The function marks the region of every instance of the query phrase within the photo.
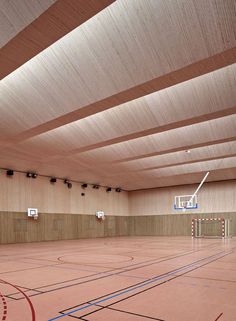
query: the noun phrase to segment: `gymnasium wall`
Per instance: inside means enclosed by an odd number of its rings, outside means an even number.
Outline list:
[[[86,214],[95,215],[96,210],[103,210],[108,215],[125,216],[129,215],[129,208],[128,193],[126,192],[118,193],[114,191],[107,193],[104,188],[94,189],[89,185],[87,189],[82,189],[79,183],[73,183],[72,189],[68,189],[66,185],[60,179],[54,184],[50,183],[48,178],[40,176],[35,179],[26,177],[25,174],[16,173],[11,177],[7,177],[4,170],[0,174],[0,211],[15,212],[26,212],[28,207],[33,207],[38,208],[40,213],[51,213],[80,214]],[[81,196],[81,193],[85,193],[85,196]]]
[[[196,214],[179,214],[157,215],[153,215],[133,216],[129,218],[129,236],[142,236],[146,235],[153,236],[191,236],[191,226],[193,218],[207,218],[222,217],[231,219],[230,226],[230,233],[234,236],[236,236],[236,210],[235,213],[210,213],[198,214],[196,217]],[[215,234],[214,231],[217,233],[218,227],[215,223],[208,227],[211,233],[208,235],[217,235],[218,233]]]
[[[177,214],[181,214],[183,211],[177,212],[174,209],[174,197],[177,195],[188,195],[193,193],[196,189],[198,185],[184,185],[186,186],[169,187],[129,192],[130,212],[130,216],[150,215]],[[198,198],[199,208],[193,211],[194,213],[236,213],[236,180],[232,180],[230,181],[214,182],[206,183],[203,185],[199,192]],[[191,213],[192,211],[187,211],[184,213]]]
[[[104,237],[113,236],[124,236],[128,235],[128,216],[119,216],[107,215],[105,222],[99,222],[94,215],[70,214],[40,213],[40,218],[36,221],[27,218],[24,212],[0,212],[0,244],[26,242],[60,240],[86,238]]]
[[[170,236],[191,235],[191,222],[192,218],[207,218],[218,217],[231,218],[231,233],[236,237],[236,180],[228,181],[205,183],[201,189],[198,196],[199,208],[195,210],[183,212],[174,210],[173,206],[175,195],[191,194],[197,187],[197,185],[190,185],[146,190],[130,192],[129,194],[130,210],[130,220],[129,231],[130,235],[151,235]],[[211,226],[214,230],[214,225]]]
[[[15,173],[13,177],[6,177],[5,172],[0,172],[0,243],[12,243],[83,238],[136,235],[162,235],[166,236],[191,235],[191,221],[193,217],[220,217],[231,218],[232,235],[236,235],[236,181],[209,183],[204,184],[199,195],[199,209],[192,214],[188,211],[184,212],[173,210],[174,195],[191,194],[197,186],[193,185],[129,192],[115,193],[117,192],[106,193],[105,189],[94,190],[91,186],[83,190],[79,184],[74,183],[71,190],[59,180],[55,185],[50,184],[49,179],[41,176],[36,179],[26,178],[24,174]],[[37,222],[27,218],[26,212],[28,207],[35,207],[39,209],[40,217]],[[104,210],[106,214],[106,220],[101,223],[96,220],[95,215],[96,210]],[[83,191],[86,196],[80,196]]]
[[[114,191],[107,193],[104,188],[94,189],[89,185],[87,189],[82,189],[79,183],[73,183],[72,189],[68,189],[66,185],[59,179],[55,185],[50,184],[49,179],[40,176],[35,179],[27,178],[25,174],[15,173],[13,177],[7,177],[4,170],[0,174],[0,243],[11,243],[41,241],[99,237],[126,235],[128,234],[128,226],[129,204],[127,192],[118,193]],[[38,222],[28,218],[26,214],[28,207],[34,207],[39,209],[39,217]],[[106,220],[102,223],[96,220],[95,213],[98,210],[103,210],[106,214]],[[85,196],[80,195],[85,192]]]

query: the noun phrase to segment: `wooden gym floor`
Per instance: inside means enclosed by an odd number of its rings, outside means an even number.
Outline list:
[[[236,239],[192,239],[188,237],[120,237],[116,238],[74,240],[24,244],[0,245],[0,320],[13,321],[81,320],[96,321],[142,321],[146,320],[185,321],[236,321]]]

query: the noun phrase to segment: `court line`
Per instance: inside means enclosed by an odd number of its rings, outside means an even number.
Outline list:
[[[103,307],[103,309],[108,309],[116,311],[121,312],[132,315],[137,316],[138,316],[149,319],[154,320],[161,321],[165,321],[165,320],[158,318],[156,318],[140,314],[139,314],[132,312],[122,310],[109,307],[110,306],[105,306],[107,307]],[[102,307],[101,305],[100,307]]]
[[[0,281],[4,282],[3,283],[11,286],[18,290],[19,292],[23,294],[23,295],[27,301],[29,305],[31,312],[32,319],[31,317],[31,319],[32,321],[36,321],[36,317],[34,307],[30,299],[29,298],[21,289],[14,285],[6,281],[1,279]]]
[[[131,312],[118,309],[112,308],[108,307],[110,306],[105,306],[105,307],[100,305],[96,305],[96,307],[100,307],[100,308],[96,310],[83,315],[79,317],[78,317],[71,315],[70,316],[70,317],[81,320],[85,320],[83,318],[87,316],[100,311],[106,309],[113,310],[118,312],[122,312],[123,313],[132,315],[141,317],[147,319],[159,321],[165,321],[165,320],[158,318],[151,317],[146,315],[139,314]]]
[[[195,266],[199,264],[200,262],[208,260],[211,258],[216,257],[221,258],[233,252],[227,252],[223,251],[216,254],[199,260],[187,265],[182,267],[166,273],[162,275],[149,279],[146,281],[128,288],[129,289],[117,291],[118,293],[111,295],[105,296],[104,298],[97,301],[89,303],[79,308],[73,310],[69,312],[62,315],[57,316],[48,320],[49,321],[54,321],[74,313],[88,308],[97,304],[99,304],[107,301],[122,295],[141,288],[145,286],[153,283],[164,278],[166,278],[169,276],[176,275],[176,273],[180,272],[187,269],[191,268],[191,266]],[[219,254],[224,253],[224,255],[219,256],[221,255]],[[211,263],[211,260],[210,262],[207,263]]]
[[[190,276],[187,275],[183,277],[189,278],[200,279],[213,281],[222,282],[236,283],[236,281],[232,280],[221,279],[217,279],[204,277],[194,276]]]
[[[7,311],[8,313],[7,307],[7,303],[4,296],[3,296],[1,292],[0,291],[0,295],[2,302],[3,306],[2,321],[5,321],[7,317]]]
[[[226,254],[203,264],[181,274],[178,274],[173,277],[155,285],[143,290],[133,294],[129,296],[114,302],[105,306],[102,307],[107,308],[109,309],[110,307],[111,306],[126,300],[130,298],[140,294],[144,292],[146,292],[163,284],[171,281],[188,273],[198,269],[199,268],[209,264],[220,259],[221,258],[226,256],[227,255],[233,253],[231,252]],[[70,314],[70,317],[75,317],[75,318],[83,320],[82,318],[85,316],[90,315],[97,312],[98,311],[92,311],[92,312],[85,314],[79,317],[71,316]],[[98,299],[105,297],[106,296],[102,296],[95,299],[95,300]],[[101,307],[101,305],[95,304],[95,306],[97,306]],[[64,310],[65,311],[71,310],[73,307],[72,308]],[[85,303],[87,304],[91,302],[89,301]],[[78,305],[80,306],[84,305],[82,304]],[[117,292],[112,292],[115,293],[120,291],[115,291]],[[63,312],[58,312],[61,313]],[[111,292],[110,294],[112,294]]]
[[[223,311],[215,320],[215,321],[219,320],[219,318],[223,315]]]
[[[43,265],[43,266],[41,265],[37,267],[26,268],[24,269],[14,270],[10,271],[0,272],[0,274],[6,274],[19,272],[31,270],[44,268],[47,267],[51,267],[57,265],[63,265],[59,263],[51,265]],[[30,263],[25,262],[27,264],[29,264]],[[32,264],[31,262],[30,265],[31,264]]]
[[[39,289],[41,289],[56,285],[61,285],[61,284],[70,282],[99,275],[102,274],[107,274],[93,279],[75,283],[74,284],[62,286],[54,289],[43,291],[39,293],[30,295],[30,297],[51,292],[62,289],[94,281],[109,277],[114,275],[118,275],[123,273],[128,272],[148,266],[154,265],[157,264],[181,257],[201,251],[201,249],[199,250],[193,251],[189,251],[179,254],[175,256],[167,256],[162,259],[160,259],[162,258],[149,260],[131,265],[126,266],[124,270],[120,269],[122,271],[108,274],[107,273],[114,271],[118,270],[117,269],[107,270],[109,271],[95,273],[90,275],[65,281],[55,283],[35,288],[36,289],[29,289],[29,291],[36,291]],[[11,298],[13,297],[10,296],[14,294],[8,294],[7,297]],[[14,298],[15,300],[19,300],[23,298],[20,298],[16,299]],[[145,264],[148,262],[153,262],[151,263]],[[131,267],[130,270],[126,268]],[[137,266],[134,268],[132,267]],[[16,294],[18,293],[13,293]]]
[[[39,293],[29,295],[29,297],[35,296],[43,294],[50,292],[53,292],[64,288],[68,288],[74,286],[90,282],[98,280],[102,278],[109,277],[114,275],[118,275],[128,271],[130,271],[144,267],[152,265],[161,263],[162,262],[185,256],[194,253],[201,251],[203,251],[207,248],[215,247],[215,245],[219,243],[217,242],[218,243],[213,243],[208,246],[206,246],[197,250],[189,251],[179,254],[175,256],[170,256],[162,257],[166,259],[160,260],[162,258],[148,260],[131,265],[132,267],[131,269],[125,269],[129,267],[131,266],[129,265],[122,268],[125,268],[124,270],[116,273],[111,273],[107,275],[82,282],[78,282],[78,283],[65,286],[56,288],[56,289],[47,290],[43,292],[36,289],[41,289],[49,286],[48,285],[40,287],[33,289],[29,289],[29,291],[34,291]],[[105,274],[109,272],[110,271],[105,271],[107,272],[100,272],[89,275],[91,276],[86,276],[79,278],[74,279],[67,281],[55,283],[50,286],[63,283],[70,282],[72,282],[71,281],[80,279],[97,275],[101,274]],[[11,294],[5,296],[11,299],[18,300],[20,300],[24,298],[24,297],[17,298],[13,298],[12,295],[15,295],[19,293],[20,292]],[[153,263],[145,264],[147,262],[151,262]],[[138,264],[138,267],[133,268],[135,266],[137,266]],[[112,271],[114,270],[109,270]]]
[[[185,256],[189,254],[192,254],[201,251],[201,249],[198,250],[189,252],[185,252],[176,256],[168,258],[165,259],[154,263],[152,263],[137,267],[138,268],[132,268],[128,270],[124,270],[124,272],[131,271],[142,268],[143,267],[149,266],[172,260],[173,259]],[[65,309],[60,312],[62,312],[66,311],[75,307],[78,307],[78,305],[75,305],[75,306],[68,308],[70,309]],[[118,273],[112,274],[110,275],[115,275],[123,273],[123,271]],[[141,281],[143,282],[136,283],[136,285],[141,284],[145,281]],[[127,287],[122,289],[124,290],[130,288],[130,286]],[[116,293],[120,291],[121,290],[113,292],[111,293]],[[212,244],[208,247],[208,248],[212,246]],[[79,284],[83,284],[85,282],[83,282]],[[84,304],[86,303],[88,302],[84,302]],[[216,244],[215,242],[214,245]],[[143,261],[142,263],[144,263]],[[100,279],[99,277],[98,279]],[[102,297],[104,297],[103,295]],[[99,298],[101,298],[100,296]],[[205,247],[204,248],[205,250]]]

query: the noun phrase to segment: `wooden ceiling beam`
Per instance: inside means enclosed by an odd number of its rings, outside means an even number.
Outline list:
[[[142,159],[155,156],[167,154],[175,152],[187,150],[191,149],[191,150],[196,148],[214,145],[229,142],[236,141],[236,136],[232,136],[234,137],[229,137],[222,139],[207,141],[200,143],[189,145],[182,146],[165,150],[157,151],[152,153],[139,155],[131,157],[125,158],[119,160],[115,160],[111,162],[108,163],[110,164],[117,164],[125,162],[127,162],[135,160]]]
[[[147,82],[118,93],[114,95],[86,106],[80,108],[72,112],[70,112],[52,120],[44,123],[25,131],[8,141],[5,141],[5,145],[18,143],[70,123],[111,108],[135,99],[177,84],[227,66],[236,62],[236,48],[233,48],[205,59],[160,77],[151,80]],[[217,115],[213,117],[223,117]],[[229,114],[233,112],[229,110]]]
[[[53,156],[53,158],[63,156],[63,157],[68,156],[68,157],[77,154],[97,149],[116,144],[151,135],[156,134],[183,127],[203,122],[220,118],[227,116],[236,114],[236,106],[231,108],[225,109],[215,112],[191,118],[186,119],[161,126],[148,129],[121,136],[115,138],[90,145],[64,152],[60,154]]]
[[[197,172],[193,173],[189,173],[177,175],[172,176],[170,181],[170,176],[164,176],[153,181],[154,182],[146,182],[150,185],[145,186],[145,182],[142,181],[143,188],[131,189],[133,188],[125,187],[128,192],[143,190],[148,189],[148,190],[158,188],[163,188],[172,186],[172,187],[176,186],[187,185],[197,184],[200,183],[200,182],[203,177],[203,172]],[[217,170],[210,171],[210,175],[208,176],[206,184],[209,182],[215,182],[227,180],[227,181],[236,179],[236,167],[232,167],[234,168],[228,168]]]
[[[58,0],[42,14],[30,24],[20,32],[4,46],[0,49],[0,79],[2,79],[25,63],[32,58],[51,45],[56,41],[92,17],[116,0],[68,0]]]
[[[110,174],[112,173],[108,174],[113,177],[118,176],[126,175],[129,173],[135,173],[146,172],[159,169],[169,168],[177,166],[194,164],[196,163],[214,160],[222,160],[227,158],[236,157],[236,153],[231,153],[233,154],[226,154],[219,156],[202,158],[198,158],[198,159],[181,162],[178,162],[160,166],[155,166],[143,168],[132,170],[127,169],[123,169],[122,172],[117,172],[114,174]]]

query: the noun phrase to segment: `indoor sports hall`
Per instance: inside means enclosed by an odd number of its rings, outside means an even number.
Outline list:
[[[0,321],[229,321],[236,321],[236,36],[236,1],[231,0],[0,0],[0,283]]]

